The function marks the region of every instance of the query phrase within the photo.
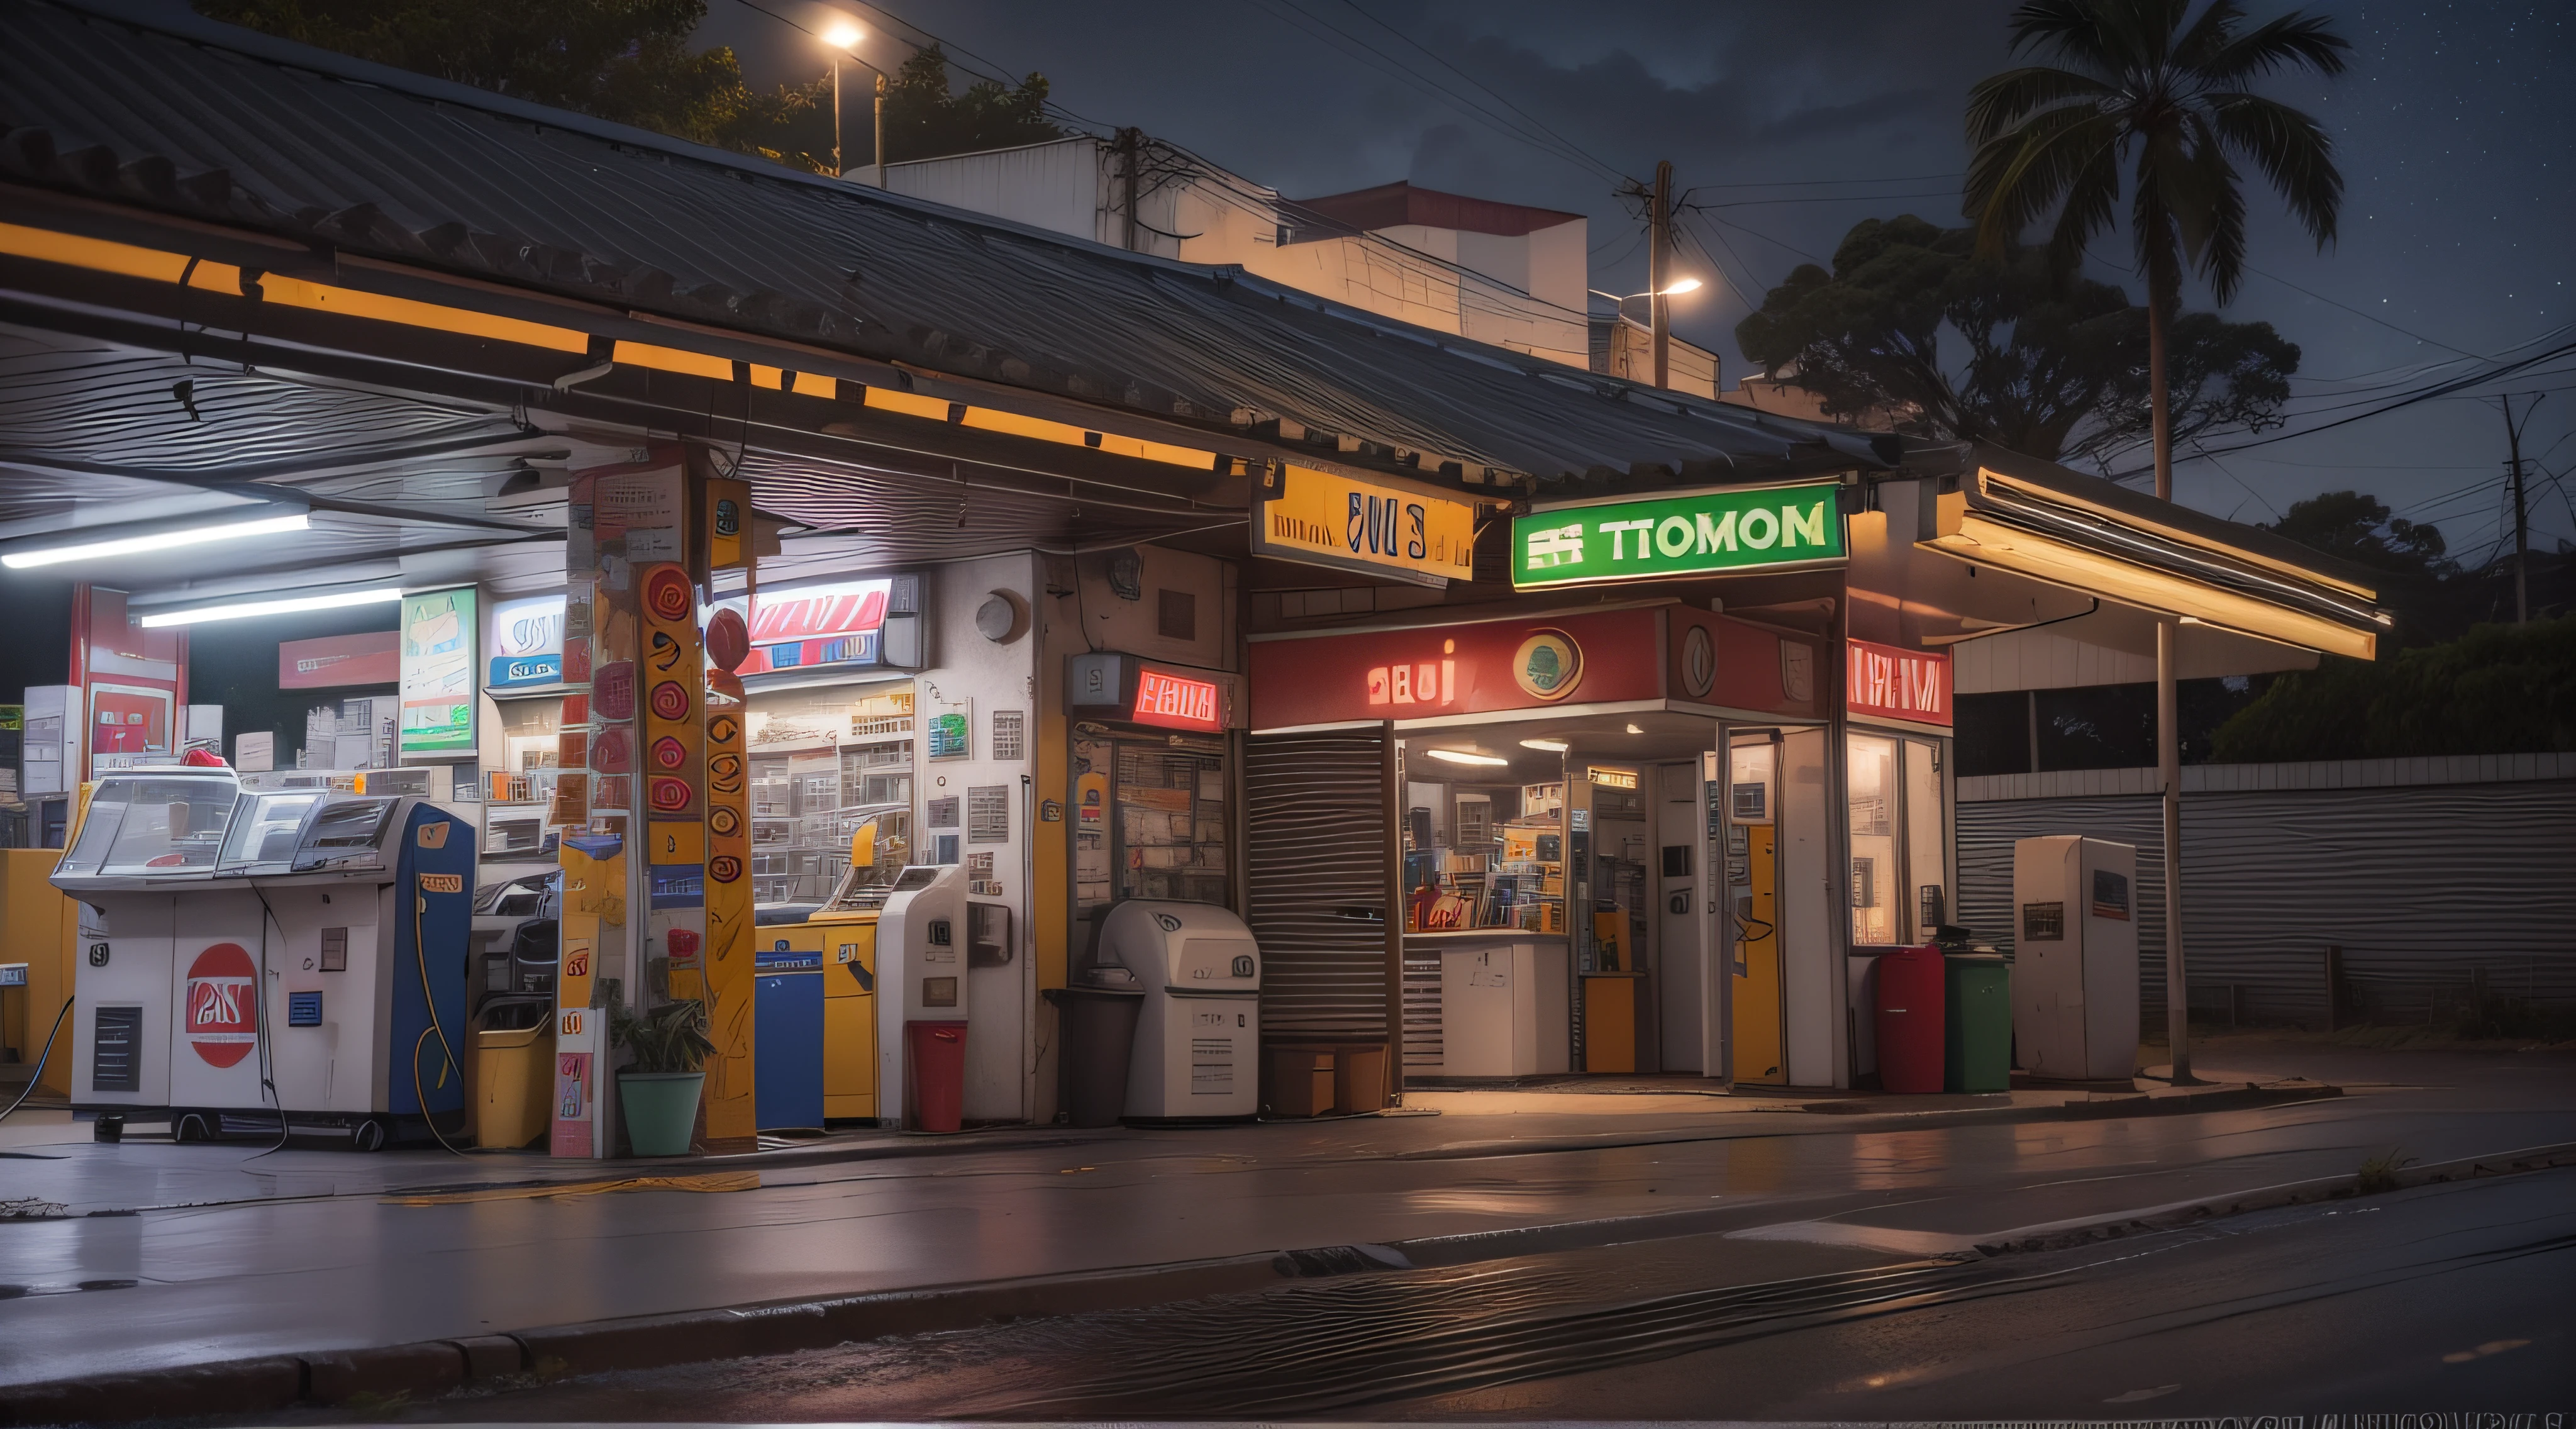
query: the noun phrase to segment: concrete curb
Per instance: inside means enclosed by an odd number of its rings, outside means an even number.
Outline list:
[[[1973,1243],[1974,1252],[1987,1256],[2059,1249],[2106,1239],[2183,1227],[2203,1221],[2281,1207],[2355,1197],[2363,1194],[2358,1173],[2284,1183],[2242,1192],[2169,1203],[2105,1217],[2080,1218],[2019,1228]],[[2576,1165],[2576,1143],[2562,1143],[2401,1168],[2391,1176],[2393,1190]]]
[[[855,1296],[773,1302],[546,1327],[516,1333],[214,1363],[127,1375],[0,1388],[0,1424],[37,1425],[264,1414],[304,1405],[380,1405],[433,1398],[465,1386],[636,1369],[829,1347],[850,1342],[1181,1301],[1257,1290],[1291,1279],[1454,1265],[1506,1257],[1721,1232],[1756,1208],[1739,1207],[1546,1225],[1374,1245],[1335,1247]],[[2358,1195],[2358,1176],[2344,1174],[2010,1231],[1957,1252],[1990,1256],[2051,1249],[2178,1227],[2234,1214]],[[2576,1165],[2576,1143],[2562,1143],[2401,1169],[2394,1178],[2401,1188]]]

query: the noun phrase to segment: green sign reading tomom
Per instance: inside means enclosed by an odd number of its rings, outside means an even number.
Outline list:
[[[1681,576],[1840,561],[1846,554],[1843,525],[1837,506],[1837,483],[1826,482],[1782,487],[1712,490],[1671,496],[1564,506],[1535,512],[1513,521],[1512,576],[1515,588],[1526,589]]]

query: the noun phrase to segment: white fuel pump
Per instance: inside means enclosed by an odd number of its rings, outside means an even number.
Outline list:
[[[880,1118],[913,1130],[954,1131],[961,1125],[971,981],[968,976],[965,877],[963,865],[908,867],[896,878],[877,921]]]
[[[79,844],[53,877],[57,887],[102,911],[107,935],[87,948],[76,988],[75,1107],[123,1113],[166,1109],[179,1140],[296,1130],[345,1129],[354,1147],[372,1151],[397,1135],[437,1130],[427,1119],[462,1112],[466,965],[475,861],[473,829],[417,797],[346,795],[308,789],[240,792],[229,770],[153,770],[118,776],[102,785]]]

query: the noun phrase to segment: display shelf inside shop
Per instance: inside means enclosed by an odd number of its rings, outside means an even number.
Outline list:
[[[748,718],[753,888],[758,903],[819,903],[829,897],[849,865],[852,841],[871,828],[875,868],[889,878],[911,859],[914,785],[914,716],[911,690],[825,688],[753,693]]]
[[[502,763],[484,768],[484,856],[490,858],[517,856],[536,857],[543,851],[558,775],[561,698],[519,698],[500,703]]]
[[[1564,785],[1560,782],[1515,786],[1482,786],[1409,779],[1406,818],[1402,821],[1407,932],[1421,934],[1503,929],[1560,935],[1565,933],[1563,842]]]

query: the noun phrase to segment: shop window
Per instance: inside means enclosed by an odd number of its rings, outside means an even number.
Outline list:
[[[747,714],[754,896],[757,903],[815,904],[828,899],[851,867],[853,843],[866,845],[868,879],[886,883],[917,856],[912,826],[914,789],[913,696],[909,686],[843,686],[752,693]]]
[[[1891,886],[1897,865],[1897,740],[1889,737],[1854,733],[1848,737],[1847,788],[1850,860],[1849,880],[1853,943],[1884,946],[1900,941],[1907,925]]]

